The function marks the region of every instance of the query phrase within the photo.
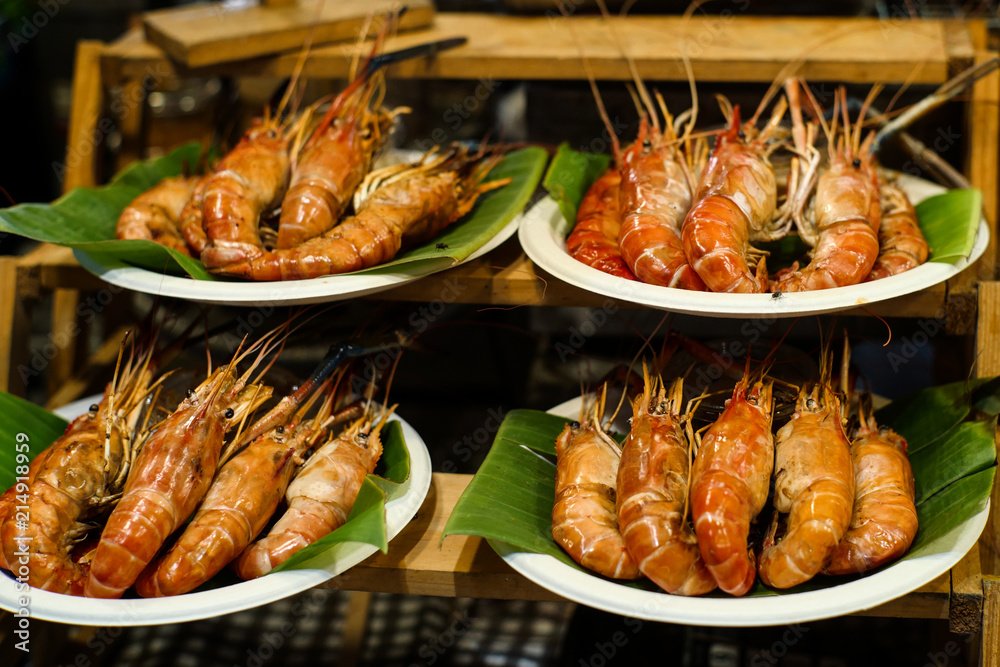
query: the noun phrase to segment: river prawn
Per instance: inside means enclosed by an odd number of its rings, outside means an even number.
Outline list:
[[[621,222],[619,203],[621,175],[617,168],[611,166],[588,189],[578,208],[574,227],[566,241],[567,252],[575,259],[591,267],[612,275],[630,280],[637,280],[623,259],[618,244],[618,238]]]
[[[623,446],[616,482],[617,496],[616,511],[621,532],[628,550],[643,574],[668,593],[690,596],[705,594],[717,587],[703,560],[687,515],[691,449],[680,414],[683,397],[683,379],[676,379],[668,392],[659,378],[652,378],[644,365],[644,390],[634,401],[630,432]]]
[[[165,418],[146,440],[132,467],[119,502],[109,516],[94,556],[83,593],[89,597],[118,598],[132,585],[172,532],[190,516],[209,488],[222,452],[226,432],[271,396],[271,388],[249,380],[254,370],[272,349],[277,332],[273,332],[244,351],[238,352],[230,363],[218,368],[183,400],[175,411]],[[253,351],[260,352],[242,376],[237,374],[237,364]]]
[[[330,390],[331,381],[321,385],[294,415],[287,415],[287,423],[273,423],[269,431],[256,438],[221,466],[197,511],[169,551],[153,561],[136,581],[136,591],[143,597],[169,596],[186,593],[207,581],[231,562],[253,541],[268,522],[284,496],[289,483],[309,450],[317,444],[331,426],[356,416],[357,408],[347,408],[330,420],[336,392]],[[310,419],[304,418],[316,400],[325,393],[326,397],[316,415]]]
[[[725,98],[719,97],[720,102],[729,121],[729,127],[717,136],[713,153],[702,173],[694,194],[694,202],[683,220],[681,231],[684,252],[692,267],[712,292],[758,293],[767,291],[767,270],[763,254],[752,247],[751,242],[773,240],[785,235],[790,224],[777,215],[777,181],[768,156],[779,144],[771,140],[788,104],[783,97],[776,106],[768,123],[760,130],[756,130],[756,115],[741,127],[739,107],[732,107]],[[753,258],[757,260],[755,272],[750,269]]]
[[[265,251],[250,259],[215,268],[215,273],[257,280],[297,280],[361,270],[391,260],[402,247],[425,241],[470,211],[481,194],[509,183],[509,179],[485,181],[496,159],[469,155],[465,148],[454,146],[446,151],[427,155],[417,163],[387,167],[369,174],[355,196],[355,214],[321,236],[306,241],[294,248]]]
[[[879,253],[871,271],[865,279],[866,282],[895,275],[911,269],[926,262],[930,249],[920,229],[915,209],[905,191],[892,181],[882,181],[880,189],[882,212],[878,231]]]
[[[133,438],[147,396],[156,383],[152,381],[149,349],[136,353],[134,348],[123,366],[121,359],[123,344],[114,378],[101,399],[88,413],[71,422],[65,433],[35,459],[41,462],[28,486],[26,498],[18,497],[18,504],[5,520],[0,531],[6,562],[13,567],[16,563],[26,571],[26,582],[33,587],[54,592],[81,595],[88,575],[88,567],[72,558],[74,547],[86,538],[92,527],[90,522],[118,499],[131,463],[134,449],[140,445]]]
[[[346,521],[367,475],[373,472],[382,452],[381,432],[395,409],[396,405],[374,412],[373,403],[369,398],[362,415],[337,436],[320,445],[314,451],[289,484],[285,496],[289,507],[272,527],[266,536],[254,542],[241,553],[234,565],[234,570],[242,579],[252,579],[266,574],[296,553],[343,525]]]
[[[810,263],[800,270],[798,263],[776,274],[771,287],[773,291],[792,292],[833,288],[860,283],[869,275],[879,253],[878,231],[881,219],[880,184],[871,149],[875,134],[871,133],[862,142],[861,133],[864,116],[878,91],[877,87],[870,92],[863,105],[856,123],[852,126],[849,122],[845,90],[840,88],[834,108],[834,119],[839,109],[843,114],[844,126],[840,136],[836,136],[836,127],[828,125],[819,114],[818,119],[827,135],[830,148],[829,166],[817,179],[812,216],[794,216],[801,238],[812,247]]]
[[[681,225],[691,205],[692,197],[692,175],[680,151],[674,120],[664,108],[665,124],[661,130],[654,110],[652,124],[643,116],[637,138],[618,160],[621,175],[620,196],[621,222],[618,239],[621,256],[634,275],[644,283],[691,290],[705,290],[705,284],[689,263],[681,239]]]
[[[856,489],[851,522],[824,570],[828,574],[850,574],[864,572],[897,559],[909,549],[918,529],[918,519],[915,503],[915,484],[912,470],[907,454],[907,444],[904,438],[888,427],[881,427],[875,422],[869,397],[859,403],[859,427],[851,446]]]
[[[756,580],[756,565],[753,553],[748,544],[750,524],[766,505],[774,463],[774,439],[771,431],[773,410],[772,381],[763,379],[752,383],[747,369],[722,413],[700,438],[691,472],[691,498],[692,517],[700,551],[707,567],[721,590],[734,595],[745,595]]]
[[[135,198],[120,214],[116,226],[116,238],[150,240],[180,252],[188,256],[192,256],[181,230],[180,221],[182,212],[200,178],[179,176],[164,179]]]
[[[606,394],[606,387],[587,412],[587,405],[581,406],[581,420],[567,423],[555,442],[557,464],[551,531],[553,539],[579,564],[604,576],[617,579],[636,579],[640,572],[627,548],[619,528],[616,511],[616,476],[621,455],[621,448],[608,434],[602,424]]]
[[[179,224],[180,231],[186,243],[196,256],[200,256],[202,252],[208,244],[208,238],[203,227],[203,208],[205,188],[211,176],[211,172],[200,177],[192,190],[191,195],[180,213]]]
[[[764,542],[764,548],[759,557],[758,573],[765,584],[778,588],[788,588],[808,581],[826,566],[850,524],[855,490],[855,478],[851,460],[850,443],[844,431],[840,400],[829,384],[829,361],[825,352],[821,360],[821,381],[800,389],[793,417],[776,433],[775,448],[774,518]],[[787,515],[785,535],[777,537],[779,514]]]

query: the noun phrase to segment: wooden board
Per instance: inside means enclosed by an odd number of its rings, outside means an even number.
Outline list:
[[[214,2],[147,13],[143,19],[146,39],[160,47],[172,58],[188,67],[199,67],[301,49],[312,33],[313,45],[356,39],[372,15],[378,15],[398,7],[398,0],[300,0],[279,6],[227,7],[226,3]],[[408,30],[431,25],[435,11],[430,0],[406,0],[407,11],[400,17],[398,29]]]
[[[455,36],[468,37],[468,45],[441,53],[436,58],[411,60],[390,68],[390,76],[410,78],[461,79],[576,80],[585,79],[580,44],[598,80],[631,80],[631,74],[619,45],[624,44],[645,80],[684,80],[686,76],[680,54],[685,45],[697,82],[734,81],[770,82],[793,71],[815,81],[941,83],[971,61],[967,32],[956,31],[953,22],[931,20],[887,22],[866,18],[693,17],[690,21],[668,16],[616,17],[611,23],[589,15],[566,19],[560,16],[525,17],[439,12],[430,28],[401,34],[387,41],[386,51]],[[158,73],[164,62],[178,75],[192,68],[169,61],[159,47],[129,35],[110,46],[102,64],[108,81],[147,76],[152,68]],[[296,64],[296,53],[200,68],[197,74],[288,76]],[[304,74],[311,77],[345,77],[350,64],[352,48],[338,44],[313,50]]]

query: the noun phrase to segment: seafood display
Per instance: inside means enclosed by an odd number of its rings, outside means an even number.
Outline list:
[[[157,374],[148,351],[135,353],[122,363],[98,404],[68,425],[65,433],[33,460],[27,485],[15,485],[0,498],[0,538],[5,568],[28,561],[29,585],[50,592],[114,599],[131,590],[147,598],[191,592],[230,564],[244,579],[264,575],[290,555],[343,525],[366,476],[373,472],[383,450],[378,436],[395,407],[375,412],[373,397],[375,375],[364,403],[358,403],[346,387],[351,360],[383,347],[347,344],[335,345],[310,378],[294,392],[275,402],[265,377],[287,337],[287,327],[282,327],[249,346],[242,347],[174,406],[164,402],[160,391],[167,374]],[[297,545],[265,563],[257,556],[268,537],[253,545],[283,504],[289,506],[270,534],[296,535]],[[316,508],[309,504],[321,486],[329,489],[324,500],[337,518],[311,527],[307,538],[303,531]],[[282,529],[294,513],[307,518]],[[344,454],[349,447],[362,452],[352,458]],[[265,414],[255,414],[267,404],[274,405]]]
[[[322,98],[299,113],[288,110],[297,75],[293,77],[279,106],[256,119],[237,144],[201,176],[168,178],[137,197],[121,214],[116,229],[116,238],[151,240],[200,260],[209,273],[257,281],[297,280],[360,270],[391,261],[400,250],[422,244],[468,213],[483,193],[510,183],[511,179],[489,179],[489,172],[500,160],[502,150],[471,152],[462,145],[435,147],[416,160],[372,171],[373,162],[388,142],[394,119],[410,109],[384,107],[385,77],[379,68],[390,62],[431,52],[443,45],[438,43],[380,55],[389,19],[352,81],[334,99]]]
[[[926,261],[929,251],[907,195],[878,169],[873,151],[874,131],[864,136],[863,119],[878,90],[874,89],[852,120],[843,88],[836,94],[828,122],[803,81],[789,78],[766,123],[759,129],[756,120],[770,100],[766,96],[750,121],[740,124],[740,108],[719,97],[728,126],[714,137],[714,148],[706,163],[703,149],[691,139],[691,122],[680,137],[674,128],[674,118],[660,105],[665,120],[662,126],[650,104],[643,111],[636,140],[622,151],[617,148],[610,167],[593,182],[580,204],[565,250],[575,259],[609,274],[661,286],[718,292],[745,293],[810,291],[852,285],[901,273]],[[807,249],[808,260],[781,267],[769,265],[769,251],[754,245],[775,242],[794,233]],[[770,157],[777,154],[787,158],[787,174],[780,177]],[[820,134],[825,140],[825,150],[814,145]],[[790,129],[781,124],[787,112],[791,117]]]
[[[602,421],[605,387],[591,414],[566,425],[556,444],[556,498],[552,516],[552,531],[557,543],[579,564],[609,578],[632,578],[637,572],[670,594],[700,596],[717,588],[736,597],[748,594],[757,582],[775,589],[791,588],[820,575],[856,574],[896,560],[907,551],[917,532],[913,474],[906,456],[906,443],[898,434],[875,423],[869,400],[860,401],[858,425],[852,438],[847,417],[847,398],[835,390],[830,353],[823,348],[818,379],[806,381],[782,401],[795,411],[776,423],[775,379],[768,374],[769,362],[753,371],[749,362],[720,411],[698,414],[706,395],[693,396],[684,404],[684,378],[673,379],[668,389],[662,378],[644,366],[642,388],[632,400],[633,413],[620,451]],[[616,468],[617,476],[613,487],[609,479]]]

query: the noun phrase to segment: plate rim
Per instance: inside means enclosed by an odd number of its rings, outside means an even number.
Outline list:
[[[257,306],[303,305],[331,302],[369,295],[394,288],[469,262],[491,251],[516,234],[524,215],[524,210],[517,212],[507,224],[466,258],[458,261],[446,256],[422,260],[407,272],[407,264],[399,265],[398,270],[390,273],[333,275],[294,281],[206,281],[158,273],[151,270],[130,265],[114,257],[92,255],[78,248],[73,249],[74,256],[85,269],[99,278],[115,286],[156,296],[177,298],[200,303]]]
[[[652,285],[613,276],[571,258],[565,248],[565,237],[572,226],[564,219],[552,195],[546,195],[527,211],[518,231],[519,242],[526,255],[539,267],[562,281],[584,290],[611,298],[664,310],[696,315],[727,318],[780,318],[836,312],[913,294],[948,280],[975,263],[988,247],[990,231],[982,216],[970,255],[953,263],[927,262],[909,271],[875,281],[826,290],[782,294],[778,299],[772,294],[732,294],[689,291]],[[948,191],[944,186],[906,174],[899,174],[898,180],[905,190],[918,192],[915,203],[927,197]]]
[[[867,610],[908,594],[950,570],[977,542],[986,524],[990,511],[990,500],[984,509],[941,537],[949,545],[947,550],[895,563],[875,573],[823,589],[763,597],[687,597],[629,587],[574,568],[547,554],[520,551],[500,540],[487,540],[496,553],[517,572],[534,583],[566,599],[614,614],[646,620],[712,627],[761,627],[811,622]],[[580,396],[548,409],[549,413],[569,417],[579,414]],[[906,582],[896,586],[886,585],[898,581]]]
[[[32,588],[27,592],[18,592],[16,581],[7,575],[0,576],[0,608],[17,614],[20,598],[27,597],[29,617],[38,620],[85,626],[108,626],[121,627],[157,625],[202,620],[258,607],[302,592],[330,580],[379,551],[378,547],[363,543],[349,542],[335,572],[322,569],[287,570],[216,589],[161,598],[138,598],[105,600],[66,595]],[[430,454],[425,442],[413,427],[396,412],[389,419],[399,422],[410,457],[410,472],[404,493],[386,502],[387,537],[390,543],[413,518],[429,492],[432,476]],[[63,418],[71,419],[85,412],[101,396],[93,395],[75,401],[52,411]],[[240,595],[237,602],[229,602],[235,589]],[[254,596],[255,588],[262,588],[260,596]],[[77,610],[75,602],[83,602],[82,609]]]

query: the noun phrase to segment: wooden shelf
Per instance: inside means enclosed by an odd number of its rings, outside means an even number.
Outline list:
[[[883,82],[940,83],[972,62],[975,53],[965,22],[933,20],[886,22],[868,18],[692,17],[688,22],[679,17],[653,16],[614,17],[609,23],[599,17],[573,16],[571,24],[560,16],[520,17],[462,13],[438,13],[430,29],[401,34],[387,41],[386,51],[459,35],[471,38],[467,45],[440,53],[432,59],[415,59],[390,68],[390,76],[423,79],[454,79],[579,80],[585,77],[578,40],[598,80],[632,80],[618,44],[625,44],[644,80],[686,80],[680,50],[685,46],[697,82],[738,81],[770,82],[781,75],[791,74],[788,63],[802,63],[794,72],[810,79],[846,82]],[[189,69],[168,58],[160,48],[146,42],[138,29],[108,46],[101,59],[102,74],[109,84],[156,75],[185,75],[288,76],[294,69],[299,52]],[[345,78],[356,46],[348,43],[314,48],[303,73],[308,77]]]

